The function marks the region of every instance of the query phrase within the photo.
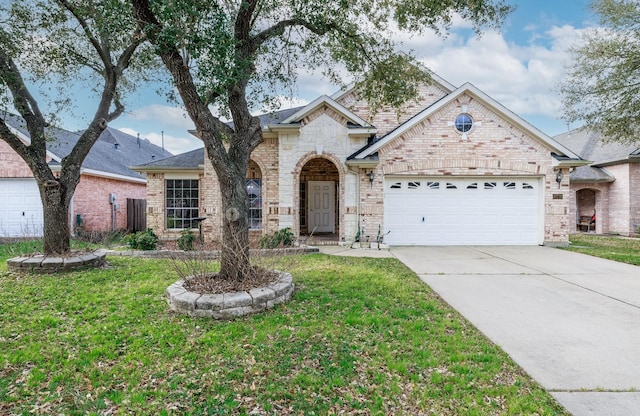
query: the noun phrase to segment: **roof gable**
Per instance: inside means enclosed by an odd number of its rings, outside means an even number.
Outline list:
[[[205,159],[205,154],[204,147],[173,156],[166,158],[131,167],[133,169],[141,172],[171,170],[203,170]]]
[[[374,141],[358,151],[351,155],[348,159],[352,160],[363,159],[369,157],[395,139],[409,131],[424,120],[463,95],[467,94],[480,101],[480,102],[529,134],[548,148],[553,153],[566,156],[570,159],[580,160],[579,156],[518,116],[514,113],[470,83],[466,83],[460,87],[423,110],[384,136]]]
[[[362,127],[372,127],[371,125],[351,111],[337,102],[333,99],[325,95],[323,95],[309,104],[288,117],[279,124],[286,124],[297,123],[310,114],[325,106],[329,106],[347,119],[349,123]]]
[[[456,89],[454,85],[450,83],[435,73],[428,70],[430,76],[433,83],[440,87],[448,93],[450,93]],[[350,83],[346,88],[342,89],[331,95],[331,98],[337,102],[347,95],[354,91],[355,87],[355,83]]]

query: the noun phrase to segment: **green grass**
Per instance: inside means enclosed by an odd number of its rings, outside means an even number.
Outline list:
[[[168,261],[110,257],[107,269],[48,276],[18,276],[7,272],[5,260],[10,256],[5,248],[0,258],[0,414],[30,414],[241,415],[326,415],[330,414],[415,415],[423,414],[466,415],[522,414],[559,415],[567,413],[499,349],[421,283],[417,277],[395,259],[368,259],[331,257],[317,254],[282,259],[280,267],[291,272],[298,288],[291,301],[268,312],[225,323],[170,314],[163,294],[167,286],[177,280]]]
[[[3,259],[36,253],[41,253],[43,249],[43,244],[42,239],[30,240],[32,239],[18,241],[4,244],[2,239],[0,239],[0,259]],[[71,250],[86,250],[99,248],[99,245],[73,239],[71,241]]]
[[[603,258],[636,265],[640,265],[640,238],[627,238],[599,236],[590,234],[575,234],[570,236],[570,245],[568,250]]]

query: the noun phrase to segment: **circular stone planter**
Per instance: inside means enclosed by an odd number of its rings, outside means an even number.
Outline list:
[[[103,266],[106,262],[106,256],[107,252],[104,250],[98,250],[94,252],[89,252],[67,257],[60,257],[41,255],[15,257],[7,260],[7,270],[24,273],[34,273],[47,274],[96,268]]]
[[[290,300],[294,289],[293,279],[290,273],[280,272],[280,280],[265,287],[255,288],[248,291],[242,291],[220,294],[203,294],[187,291],[184,287],[184,280],[178,281],[167,288],[166,293],[167,301],[171,310],[194,317],[204,317],[218,319],[231,319],[260,312],[271,308],[276,305]]]

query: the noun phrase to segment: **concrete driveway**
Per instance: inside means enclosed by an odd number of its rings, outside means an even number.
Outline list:
[[[548,247],[525,246],[521,247],[394,247],[391,253],[410,268],[445,300],[497,344],[574,415],[640,415],[640,267],[627,265]]]

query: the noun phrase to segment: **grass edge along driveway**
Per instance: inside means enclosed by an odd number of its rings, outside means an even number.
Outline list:
[[[606,236],[591,234],[574,234],[570,236],[571,245],[566,249],[584,254],[630,264],[640,266],[640,238],[633,238],[614,236]]]
[[[298,288],[291,302],[265,313],[228,322],[186,318],[169,313],[164,298],[165,288],[176,279],[168,261],[110,257],[106,269],[49,276],[19,276],[6,272],[5,257],[0,258],[0,414],[81,414],[306,415],[355,414],[374,415],[414,415],[567,414],[557,402],[501,351],[444,302],[396,259],[360,259],[315,254],[281,259],[278,267],[292,272]]]

